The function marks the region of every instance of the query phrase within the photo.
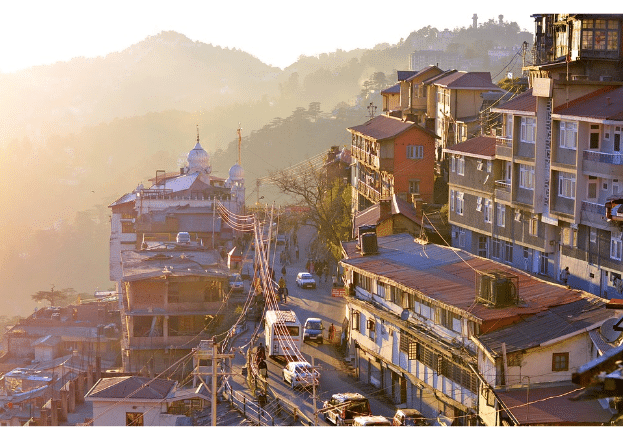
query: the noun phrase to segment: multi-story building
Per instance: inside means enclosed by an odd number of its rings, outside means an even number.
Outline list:
[[[620,221],[606,208],[621,192],[620,143],[623,126],[623,91],[619,67],[612,65],[622,58],[618,43],[623,15],[537,15],[537,53],[547,48],[559,52],[554,56],[540,56],[552,62],[528,67],[531,89],[492,111],[503,116],[503,124],[496,137],[483,137],[446,149],[450,159],[450,222],[453,227],[453,244],[481,256],[493,258],[525,270],[558,279],[559,270],[569,266],[568,285],[608,298],[623,297]],[[482,144],[486,145],[486,156],[482,156]],[[601,36],[611,42],[601,43]]]
[[[606,307],[606,300],[581,291],[574,290],[536,278],[500,263],[445,246],[418,243],[408,234],[379,237],[365,233],[359,241],[343,243],[345,258],[341,261],[347,284],[344,330],[346,334],[347,352],[361,381],[372,384],[382,390],[398,405],[418,409],[433,422],[440,413],[458,425],[511,425],[526,422],[536,424],[549,423],[553,419],[560,423],[585,423],[589,420],[609,421],[612,415],[596,401],[575,402],[557,397],[561,390],[569,395],[576,389],[571,382],[572,372],[598,355],[604,346],[599,328],[616,314]],[[525,400],[517,407],[511,403],[524,398],[528,389],[529,401],[540,406],[525,417]],[[539,403],[531,396],[535,387]],[[365,241],[375,238],[376,246]]]
[[[220,203],[229,211],[238,214],[243,213],[245,200],[244,171],[239,163],[231,166],[228,179],[219,178],[211,175],[210,155],[201,147],[198,134],[196,145],[188,154],[188,166],[180,169],[179,173],[168,173],[158,170],[150,188],[146,188],[141,184],[133,191],[121,197],[109,206],[112,210],[110,246],[110,280],[119,283],[122,277],[121,260],[121,251],[139,249],[144,241],[174,241],[177,233],[181,231],[190,233],[193,240],[207,247],[214,248],[223,245],[234,237],[234,232],[226,223],[222,223],[217,207]]]
[[[123,272],[120,296],[123,335],[122,340],[122,359],[124,372],[139,372],[160,373],[168,369],[171,363],[186,355],[203,339],[207,339],[207,328],[218,324],[226,311],[228,288],[228,272],[218,252],[195,246],[189,246],[183,250],[167,249],[155,243],[143,251],[122,251],[122,266]],[[193,369],[182,364],[176,375],[183,377]]]
[[[348,129],[352,136],[351,153],[354,164],[351,181],[353,192],[353,213],[363,210],[383,199],[391,199],[394,194],[408,201],[412,201],[413,197],[420,198],[425,202],[433,202],[434,174],[434,157],[435,135],[417,124],[394,117],[380,115],[362,124]]]

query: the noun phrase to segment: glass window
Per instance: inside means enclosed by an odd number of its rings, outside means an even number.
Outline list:
[[[570,149],[576,149],[577,145],[577,123],[561,121],[560,124],[560,130],[559,143],[560,147]]]
[[[558,195],[564,198],[575,199],[575,187],[576,179],[575,174],[568,173],[564,172],[559,172],[559,182]]]
[[[449,202],[450,206],[449,210],[452,211],[454,211],[455,199],[455,192],[454,190],[450,190],[450,198]]]
[[[511,242],[505,241],[504,244],[504,261],[510,263],[514,262],[513,261],[513,243]]]
[[[536,119],[531,117],[521,117],[520,136],[520,141],[528,143],[535,143],[536,127]]]
[[[505,227],[505,215],[506,217],[505,209],[505,205],[501,204],[497,204],[497,220],[496,222],[498,227]]]
[[[618,50],[618,32],[619,22],[616,20],[594,19],[587,19],[582,22],[582,49],[595,50],[605,50],[614,51]]]
[[[423,146],[421,145],[408,145],[407,148],[407,158],[412,159],[422,159],[424,156],[423,150]]]
[[[463,215],[464,205],[464,193],[462,192],[457,192],[456,195],[456,204],[455,202],[456,213],[460,215]]]
[[[533,190],[534,188],[534,178],[535,170],[534,166],[528,165],[524,165],[520,165],[519,183],[519,187],[521,188]]]
[[[622,260],[622,255],[623,243],[621,240],[621,231],[612,231],[611,234],[611,243],[610,258],[617,260]]]
[[[484,222],[487,223],[491,223],[492,221],[492,203],[491,199],[485,199],[484,206],[484,213],[483,211],[484,218]]]
[[[456,163],[456,170],[457,174],[463,176],[465,172],[465,160],[464,156],[457,156]]]
[[[414,194],[420,194],[420,180],[409,180],[409,193]]]
[[[491,251],[492,249],[491,257],[495,259],[502,259],[503,251],[502,241],[496,238],[492,238],[491,241]]]
[[[563,353],[553,353],[552,360],[552,371],[567,371],[569,368],[569,352],[565,352]]]

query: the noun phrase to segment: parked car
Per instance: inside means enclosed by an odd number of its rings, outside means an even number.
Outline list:
[[[308,288],[315,289],[316,287],[316,282],[312,275],[310,273],[306,272],[299,272],[296,278],[296,285],[302,288]]]
[[[230,288],[231,288],[232,292],[243,292],[244,290],[244,284],[243,279],[242,279],[240,274],[231,274],[228,279]]]
[[[286,383],[290,383],[292,388],[299,387],[311,387],[315,384],[318,387],[320,375],[317,370],[312,368],[308,362],[298,361],[294,362],[289,362],[283,370],[283,378]]]
[[[398,409],[395,414],[392,421],[392,425],[397,426],[425,426],[429,425],[426,419],[418,410],[414,409]]]
[[[176,241],[179,244],[191,243],[191,238],[189,233],[187,232],[180,232],[177,234]]]
[[[308,318],[305,322],[304,326],[303,335],[303,341],[310,340],[316,341],[321,344],[323,343],[323,333],[324,327],[320,318]]]
[[[387,418],[383,416],[377,416],[358,416],[354,418],[353,422],[353,426],[390,426],[392,425],[391,421]]]
[[[352,425],[356,416],[369,416],[371,415],[369,402],[367,398],[359,393],[338,393],[332,395],[331,399],[323,403],[323,412],[325,420],[331,422],[336,425]]]

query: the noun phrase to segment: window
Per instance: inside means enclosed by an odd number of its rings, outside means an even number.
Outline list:
[[[381,282],[377,282],[377,286],[376,287],[377,291],[376,293],[379,297],[384,298],[385,298],[386,291],[385,286],[386,286],[385,284]]]
[[[492,221],[492,211],[493,213],[492,205],[492,201],[489,199],[485,199],[484,208],[484,213],[483,211],[484,217],[484,222],[487,223],[491,223]]]
[[[592,243],[596,243],[597,241],[597,231],[595,228],[591,228],[590,231],[590,242]]]
[[[577,123],[561,121],[560,124],[560,134],[559,143],[560,147],[570,149],[576,149],[577,145]]]
[[[534,176],[535,170],[534,166],[520,164],[519,185],[520,189],[521,188],[533,190],[534,188]]]
[[[522,215],[521,210],[517,209],[515,209],[514,214],[514,218],[516,222],[521,222],[522,220]]]
[[[454,190],[450,190],[450,198],[449,202],[450,206],[449,210],[452,211],[454,211],[455,201],[455,192]]]
[[[588,177],[587,190],[587,198],[589,199],[593,199],[593,200],[597,198],[597,177],[591,176]]]
[[[621,127],[615,127],[613,146],[614,151],[620,152],[621,150]]]
[[[460,215],[463,215],[464,205],[464,193],[462,192],[457,192],[456,195],[456,213]]]
[[[356,311],[353,311],[352,314],[352,329],[358,331],[360,331],[360,312]]]
[[[353,276],[354,284],[355,286],[363,289],[369,292],[371,291],[371,285],[372,279],[369,277],[362,275],[358,273],[354,273],[354,278]]]
[[[529,117],[521,117],[520,136],[520,141],[527,143],[535,143],[536,127],[536,119]]]
[[[482,200],[483,198],[479,196],[478,198],[477,196],[476,211],[481,212],[482,210]]]
[[[564,198],[575,199],[575,183],[576,179],[575,174],[564,172],[559,172],[559,182],[558,195]]]
[[[513,261],[513,246],[512,242],[505,241],[504,244],[504,261],[510,263],[514,262]]]
[[[611,234],[611,241],[610,258],[617,260],[622,260],[622,255],[623,243],[621,240],[621,231],[612,231]]]
[[[501,227],[505,227],[505,215],[506,217],[505,209],[505,205],[501,204],[497,204],[497,221],[496,219],[497,226]]]
[[[492,162],[491,160],[487,160],[486,165],[486,171],[487,173],[491,173],[492,171]]]
[[[372,318],[373,319],[368,319],[366,323],[366,326],[369,332],[368,335],[371,340],[374,341],[375,339],[376,321]]]
[[[450,155],[450,164],[451,172],[456,172],[456,158],[453,154],[451,157]]]
[[[593,149],[595,150],[599,149],[599,125],[591,125],[590,137],[589,142],[589,149]]]
[[[488,257],[488,246],[487,237],[485,236],[479,236],[478,241],[478,256],[486,258]]]
[[[456,173],[459,175],[463,176],[465,172],[465,160],[464,156],[457,156],[456,159]]]
[[[502,241],[496,238],[492,238],[491,242],[492,244],[492,252],[491,257],[497,259],[502,259],[503,255],[503,250]]]
[[[505,125],[505,134],[506,138],[512,138],[512,134],[513,116],[510,114],[506,114],[504,115]]]
[[[569,352],[564,352],[562,353],[553,353],[552,358],[552,371],[556,372],[561,371],[567,371],[569,368]]]
[[[143,426],[144,424],[143,413],[137,412],[126,412],[126,426]]]
[[[619,24],[617,20],[593,19],[587,19],[582,21],[582,49],[593,50],[603,50],[614,51],[618,50],[618,32]]]
[[[459,232],[459,239],[458,246],[462,248],[466,247],[465,246],[465,236],[466,234],[465,229],[461,228],[460,227],[458,234]]]
[[[409,180],[409,193],[412,194],[420,194],[420,180]]]
[[[538,226],[539,220],[538,222],[538,217],[534,216],[530,219],[529,224],[529,234],[533,236],[537,236],[538,234]]]
[[[424,157],[423,146],[419,145],[407,145],[407,158],[412,159],[421,159]]]

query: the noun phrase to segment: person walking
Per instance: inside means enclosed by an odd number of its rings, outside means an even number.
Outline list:
[[[569,272],[569,268],[568,266],[560,272],[560,279],[563,284],[568,288],[570,288],[570,286],[568,284],[568,279],[570,274]]]
[[[332,342],[333,342],[335,334],[335,328],[333,323],[331,323],[331,324],[328,331],[329,335],[329,341]]]
[[[279,292],[280,301],[284,303],[285,303],[286,296],[285,291],[286,293],[286,284],[285,280],[283,276],[281,276],[278,283],[279,287],[278,294]]]

